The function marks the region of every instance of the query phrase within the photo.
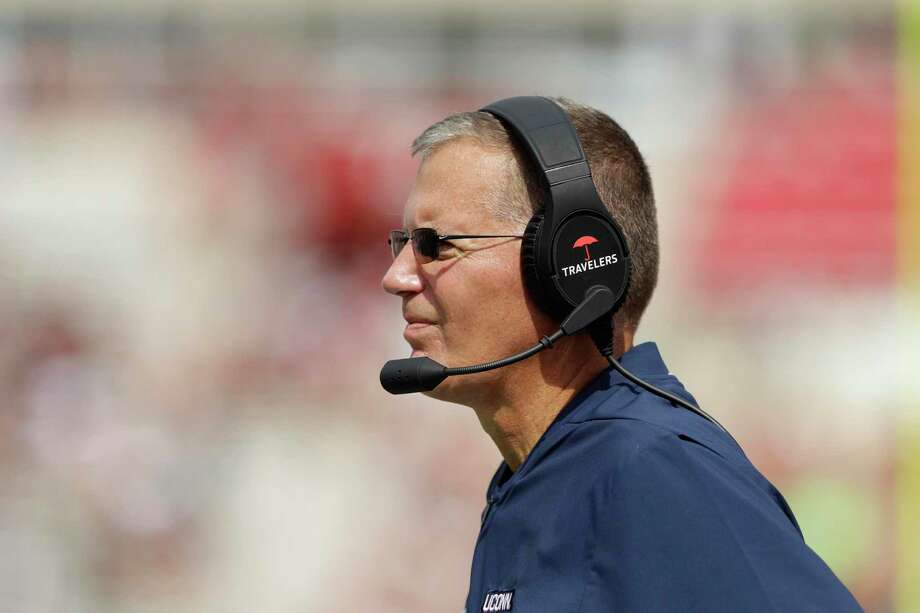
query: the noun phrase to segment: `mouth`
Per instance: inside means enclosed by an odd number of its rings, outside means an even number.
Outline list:
[[[405,327],[403,336],[411,343],[410,337],[414,337],[427,329],[433,328],[434,324],[430,322],[418,321],[412,321],[407,323],[406,327]]]
[[[411,321],[406,324],[406,329],[420,329],[428,326],[435,325],[430,322],[422,321]]]
[[[422,350],[425,338],[430,332],[434,330],[436,325],[432,322],[420,320],[409,320],[403,332],[403,337],[413,350],[413,356],[418,352]]]
[[[410,315],[403,311],[403,318],[407,323],[407,328],[415,326],[415,327],[419,327],[428,325],[432,325],[436,322],[433,321],[417,315]]]

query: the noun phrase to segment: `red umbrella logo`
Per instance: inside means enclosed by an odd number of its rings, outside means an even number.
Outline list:
[[[591,236],[585,235],[576,240],[572,247],[574,248],[585,247],[585,261],[590,260],[590,256],[588,248],[588,245],[593,244],[599,242],[597,239]]]

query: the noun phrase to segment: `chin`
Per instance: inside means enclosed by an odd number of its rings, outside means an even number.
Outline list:
[[[495,384],[501,376],[501,369],[469,375],[460,375],[447,378],[433,390],[421,393],[426,396],[444,402],[453,403],[475,408],[481,402],[484,397],[489,395],[487,390]]]
[[[456,365],[451,362],[449,357],[447,358],[439,357],[441,352],[437,351],[431,351],[424,348],[416,348],[410,346],[411,350],[409,357],[413,358],[422,357],[427,357],[443,365],[448,366]]]
[[[471,406],[470,402],[465,400],[468,395],[468,389],[465,395],[463,388],[467,386],[460,385],[458,390],[457,381],[452,381],[448,378],[433,390],[420,392],[425,396],[439,401],[467,406]]]

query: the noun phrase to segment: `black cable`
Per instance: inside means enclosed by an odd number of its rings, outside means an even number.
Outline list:
[[[537,344],[513,356],[499,360],[477,365],[462,367],[447,368],[445,371],[448,376],[472,374],[498,368],[527,358],[551,346],[565,334],[562,330],[558,330],[550,336],[543,336]]]
[[[725,427],[713,417],[700,408],[666,391],[656,387],[640,379],[628,371],[611,355],[605,356],[610,364],[621,374],[627,379],[651,392],[695,413],[706,419],[721,429],[740,449],[740,445],[737,441]]]
[[[740,448],[739,444],[725,427],[702,409],[679,397],[657,387],[639,378],[624,368],[613,356],[613,326],[612,317],[603,317],[590,326],[589,332],[598,350],[618,372],[631,382],[661,397],[702,417],[715,425],[728,435],[736,445]]]

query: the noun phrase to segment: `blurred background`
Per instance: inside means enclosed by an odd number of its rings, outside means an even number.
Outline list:
[[[920,437],[916,359],[920,257],[917,165],[920,20],[916,6],[882,1],[648,2],[630,8],[589,0],[576,3],[317,0],[89,2],[0,3],[0,552],[0,609],[11,612],[454,612],[463,607],[486,484],[501,459],[470,410],[417,397],[390,397],[378,386],[377,373],[384,360],[408,355],[398,300],[381,292],[379,281],[389,262],[384,233],[401,224],[402,205],[416,170],[408,145],[426,126],[448,114],[516,94],[561,95],[599,107],[629,130],[650,163],[658,203],[662,251],[661,281],[636,340],[657,342],[665,360],[706,408],[732,430],[756,466],[787,495],[809,542],[869,611],[920,611]]]

